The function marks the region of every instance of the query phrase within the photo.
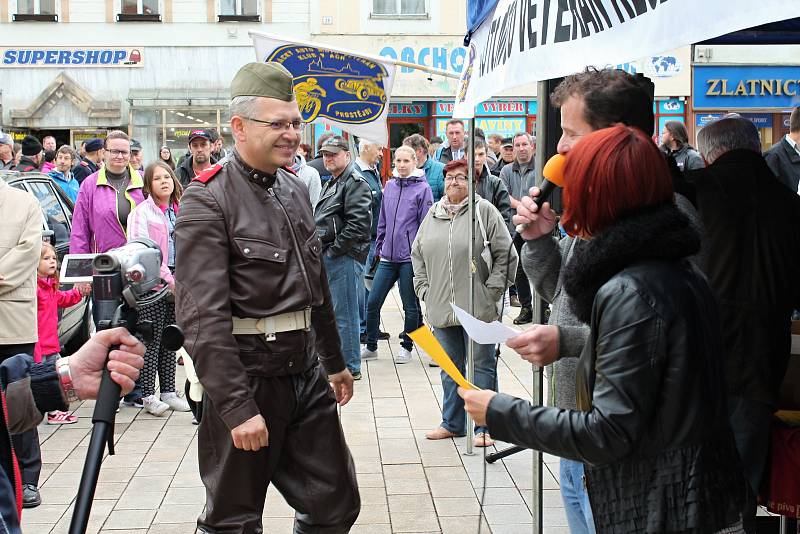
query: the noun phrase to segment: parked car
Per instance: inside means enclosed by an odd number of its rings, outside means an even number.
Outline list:
[[[22,173],[4,170],[1,174],[8,185],[31,193],[39,200],[43,215],[43,236],[49,236],[55,247],[60,263],[68,252],[72,225],[72,216],[74,205],[67,195],[46,175],[38,172]],[[69,308],[59,310],[59,340],[66,354],[71,353],[89,339],[94,328],[91,311],[90,298],[84,298],[77,304]],[[73,284],[63,284],[62,289],[70,289]]]

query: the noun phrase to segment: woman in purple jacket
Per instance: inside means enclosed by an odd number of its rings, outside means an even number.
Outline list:
[[[143,185],[142,177],[130,164],[130,140],[126,133],[117,130],[109,133],[105,141],[105,164],[100,170],[86,178],[81,184],[74,210],[70,240],[70,253],[103,253],[126,244],[127,240],[127,219],[132,210],[144,200],[142,189]]]
[[[394,283],[398,282],[405,318],[404,329],[400,350],[393,360],[398,364],[411,361],[413,344],[405,332],[411,332],[422,325],[420,307],[413,288],[413,268],[411,262],[411,247],[420,225],[433,203],[432,191],[422,170],[417,168],[417,159],[414,150],[406,145],[395,150],[393,178],[387,183],[383,192],[376,242],[375,257],[379,262],[367,304],[366,346],[361,353],[361,361],[377,359],[377,339],[381,307]]]

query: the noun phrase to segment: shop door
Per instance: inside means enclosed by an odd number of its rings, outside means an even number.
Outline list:
[[[41,130],[34,130],[30,133],[38,138],[40,142],[43,142],[44,138],[48,136],[53,136],[56,140],[56,146],[57,148],[65,144],[70,145],[70,130],[52,129],[43,129]]]
[[[394,150],[401,145],[404,139],[413,134],[420,134],[428,138],[427,133],[427,120],[423,119],[403,119],[399,120],[389,120],[389,147],[384,149],[381,167],[381,172],[385,182],[386,177],[391,175]]]

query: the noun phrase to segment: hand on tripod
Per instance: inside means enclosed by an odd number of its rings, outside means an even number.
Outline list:
[[[69,357],[69,364],[73,385],[78,398],[83,400],[96,398],[99,389],[103,367],[108,356],[108,367],[112,380],[120,386],[123,394],[131,391],[143,365],[144,345],[124,328],[115,328],[98,332],[77,351]],[[114,344],[120,348],[109,351]]]

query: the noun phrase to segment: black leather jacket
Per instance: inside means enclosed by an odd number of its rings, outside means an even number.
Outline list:
[[[317,231],[326,253],[334,257],[347,254],[362,263],[366,261],[370,245],[372,220],[371,205],[372,193],[369,185],[351,162],[338,178],[332,178],[323,185],[321,195],[315,209],[314,215]]]
[[[591,326],[591,334],[579,361],[577,385],[578,410],[565,410],[552,407],[533,407],[527,402],[500,393],[491,401],[487,417],[488,427],[493,437],[587,463],[587,486],[598,532],[714,532],[737,521],[745,484],[728,424],[723,368],[724,352],[715,300],[701,272],[685,258],[699,249],[699,235],[673,204],[627,217],[577,250],[565,269],[565,288],[574,301],[576,314]]]

